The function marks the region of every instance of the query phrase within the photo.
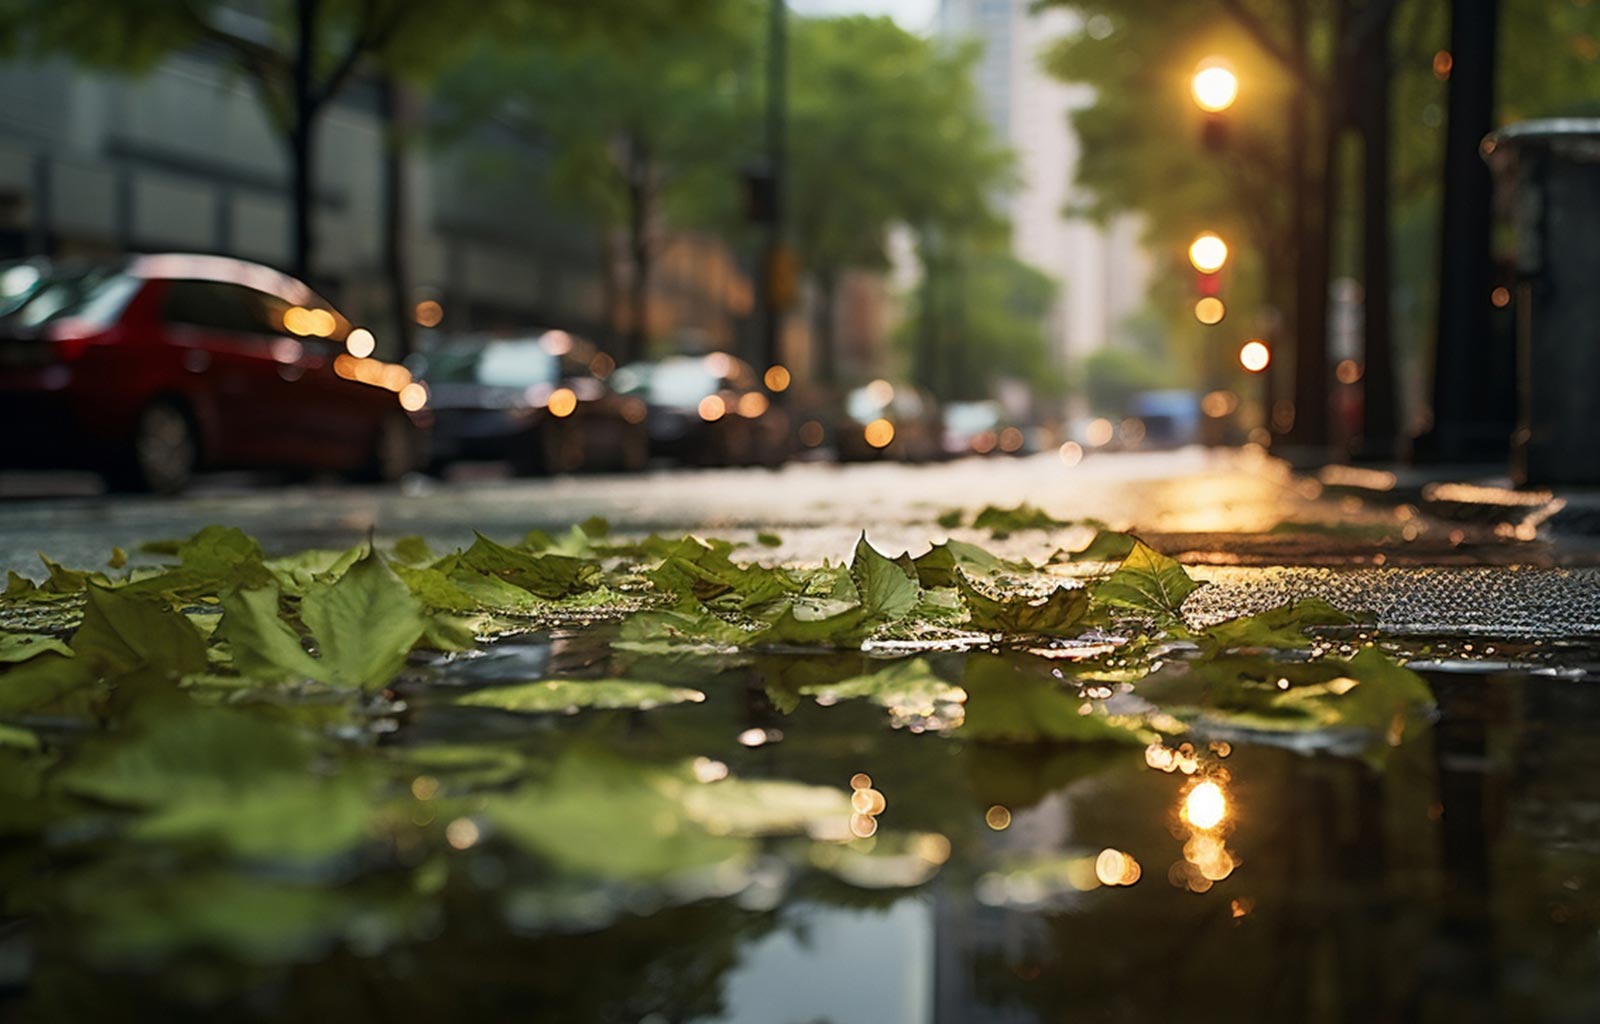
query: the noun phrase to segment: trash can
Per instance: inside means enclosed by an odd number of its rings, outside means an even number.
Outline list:
[[[1514,275],[1512,294],[1494,296],[1495,305],[1512,304],[1519,374],[1518,422],[1513,438],[1512,472],[1520,484],[1600,484],[1600,287],[1600,119],[1546,119],[1515,123],[1486,136],[1481,149],[1496,178],[1497,235],[1512,242]]]

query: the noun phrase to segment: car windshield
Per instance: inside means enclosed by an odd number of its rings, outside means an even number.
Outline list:
[[[686,408],[695,406],[705,397],[718,391],[723,381],[708,369],[700,359],[666,361],[657,365],[650,374],[647,387],[649,401],[656,405]]]
[[[486,344],[481,349],[449,350],[437,353],[432,357],[429,377],[438,383],[472,383],[492,387],[524,388],[557,383],[560,373],[560,358],[552,354],[537,340],[522,341],[497,341]]]
[[[5,316],[10,323],[27,328],[36,328],[58,319],[69,316],[103,326],[115,321],[142,282],[114,268],[98,267],[51,275]]]

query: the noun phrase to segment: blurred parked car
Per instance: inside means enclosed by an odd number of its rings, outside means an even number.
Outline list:
[[[1001,404],[996,401],[951,402],[944,409],[943,450],[950,455],[973,453],[984,455],[998,452],[1004,454],[1021,454],[1032,450],[1027,431],[1019,424],[1008,421]]]
[[[674,356],[654,362],[635,363],[618,370],[612,381],[620,393],[645,400],[647,407],[651,452],[695,465],[780,465],[787,457],[790,446],[788,416],[773,404],[750,365],[726,353],[714,352],[701,356]]]
[[[1194,392],[1176,389],[1139,392],[1129,402],[1129,417],[1118,433],[1126,435],[1130,446],[1157,449],[1178,447],[1198,442],[1202,418],[1201,399]]]
[[[0,315],[0,426],[10,440],[0,461],[3,465],[90,468],[102,471],[114,486],[175,492],[201,467],[264,467],[358,471],[373,478],[394,479],[419,464],[424,442],[415,417],[423,414],[427,393],[402,366],[371,359],[374,337],[351,324],[302,282],[267,267],[221,256],[151,255],[105,263],[50,268],[19,304]]]
[[[941,430],[937,402],[909,384],[895,384],[879,378],[846,394],[843,417],[835,431],[835,443],[841,461],[892,460],[917,462],[935,459],[942,453]]]
[[[430,408],[434,415],[431,450],[435,466],[459,459],[505,459],[518,474],[566,472],[598,468],[642,470],[650,457],[643,399],[619,395],[603,381],[615,363],[590,343],[558,329],[514,337],[462,338],[423,355],[418,367],[430,390]]]

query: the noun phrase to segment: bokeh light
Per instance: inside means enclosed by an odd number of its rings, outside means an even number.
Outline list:
[[[763,379],[765,386],[774,393],[780,393],[788,389],[791,383],[791,375],[789,370],[784,366],[776,364],[766,369]]]
[[[867,443],[873,448],[880,449],[887,447],[893,440],[895,435],[895,428],[889,420],[880,417],[868,424],[864,429],[864,437]]]
[[[350,354],[358,358],[364,358],[372,355],[376,346],[375,338],[371,331],[365,328],[356,328],[349,333],[346,339],[345,345]]]
[[[1253,373],[1258,373],[1267,368],[1271,361],[1271,352],[1266,343],[1258,339],[1251,339],[1241,346],[1238,357],[1240,365],[1246,370]]]
[[[1195,785],[1184,798],[1183,811],[1185,820],[1193,827],[1203,830],[1210,830],[1221,824],[1227,813],[1227,799],[1220,786],[1214,781],[1206,780]]]
[[[1229,253],[1228,247],[1224,240],[1214,232],[1206,231],[1195,237],[1188,250],[1188,256],[1191,263],[1198,271],[1209,274],[1218,272],[1226,263]]]
[[[698,405],[698,414],[705,422],[714,422],[722,418],[727,413],[727,406],[725,400],[719,395],[708,395],[701,400]]]
[[[1220,323],[1226,315],[1226,307],[1220,299],[1214,296],[1205,296],[1198,300],[1194,308],[1194,315],[1199,322],[1208,326]]]
[[[1220,58],[1208,58],[1200,64],[1191,81],[1191,91],[1195,102],[1204,112],[1217,113],[1230,108],[1237,99],[1239,84],[1236,74]]]
[[[442,322],[443,316],[443,309],[439,302],[429,299],[417,303],[414,309],[414,319],[421,326],[430,328],[438,326]]]
[[[551,393],[546,403],[546,407],[553,416],[563,418],[571,415],[577,409],[578,399],[573,389],[563,387],[555,390]]]

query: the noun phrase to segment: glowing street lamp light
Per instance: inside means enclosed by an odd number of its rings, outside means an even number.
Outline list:
[[[1221,113],[1231,107],[1237,98],[1239,86],[1237,77],[1228,65],[1219,58],[1208,58],[1200,64],[1191,81],[1191,90],[1194,101],[1202,110],[1209,114]]]
[[[1239,350],[1239,363],[1247,371],[1253,373],[1259,373],[1266,369],[1271,361],[1271,350],[1265,342],[1259,339],[1251,339],[1244,343]]]
[[[1214,274],[1221,270],[1227,260],[1229,253],[1228,247],[1224,240],[1214,232],[1206,231],[1195,237],[1188,250],[1188,257],[1195,269],[1204,274]]]

